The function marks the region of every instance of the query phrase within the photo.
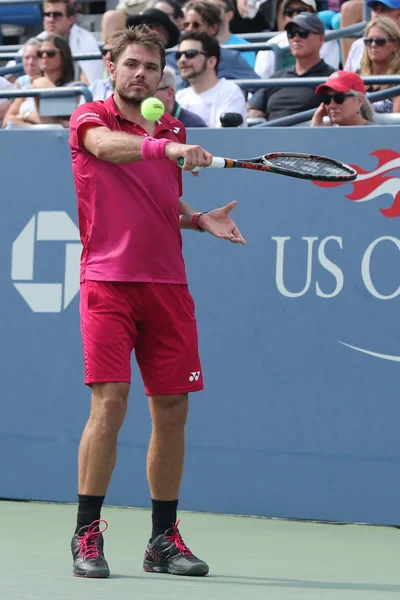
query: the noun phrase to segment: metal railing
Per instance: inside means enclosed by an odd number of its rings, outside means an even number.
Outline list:
[[[327,77],[298,77],[294,78],[271,78],[266,80],[258,79],[234,79],[235,83],[241,87],[246,88],[257,88],[296,87],[302,87],[306,86],[311,87],[315,87],[326,82]],[[400,75],[377,75],[375,76],[369,76],[361,77],[366,85],[400,85]]]
[[[86,102],[92,102],[93,98],[92,94],[87,86],[82,85],[78,85],[73,87],[46,88],[40,89],[22,89],[0,90],[0,99],[9,99],[30,97],[49,98],[63,98],[81,95],[85,97]]]

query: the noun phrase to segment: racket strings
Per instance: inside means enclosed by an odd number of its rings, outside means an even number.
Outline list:
[[[349,170],[342,166],[335,163],[334,164],[329,160],[322,157],[317,159],[318,158],[290,156],[280,156],[274,157],[268,156],[268,159],[264,159],[265,164],[275,166],[290,171],[294,171],[316,176],[322,176],[335,177],[349,174]]]

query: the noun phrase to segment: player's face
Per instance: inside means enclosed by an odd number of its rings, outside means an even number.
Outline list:
[[[142,46],[135,44],[131,44],[125,50],[118,60],[116,64],[110,62],[110,73],[111,79],[115,86],[115,90],[121,98],[127,102],[135,105],[139,104],[147,97],[154,96],[162,76],[160,56],[157,50],[150,51]]]
[[[201,42],[193,40],[187,40],[180,43],[178,51],[182,53],[178,61],[178,65],[182,79],[185,81],[194,79],[203,73],[207,70],[207,57],[204,53]],[[190,51],[195,51],[196,55],[191,58]],[[188,55],[184,53],[188,50]]]

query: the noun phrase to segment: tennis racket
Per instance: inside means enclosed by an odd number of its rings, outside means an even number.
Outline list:
[[[317,181],[340,182],[354,181],[357,177],[357,171],[348,165],[333,159],[321,156],[308,154],[283,152],[276,152],[248,159],[234,159],[218,157],[213,157],[211,165],[206,168],[241,168],[268,172],[309,180]],[[184,158],[179,158],[178,161],[179,166],[183,166],[184,162]],[[200,170],[197,166],[193,171]]]

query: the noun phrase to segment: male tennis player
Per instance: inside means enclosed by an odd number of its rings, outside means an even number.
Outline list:
[[[86,383],[92,390],[91,413],[82,437],[79,452],[79,500],[76,530],[71,542],[74,575],[86,577],[108,577],[110,572],[104,557],[100,513],[116,459],[117,437],[125,416],[131,378],[130,357],[134,348],[148,398],[153,427],[147,458],[147,472],[152,501],[152,534],[145,553],[143,568],[147,571],[186,575],[207,575],[209,567],[188,549],[177,528],[177,506],[184,459],[184,430],[188,407],[188,393],[203,389],[194,306],[188,288],[181,248],[182,244],[180,228],[193,228],[236,243],[246,243],[229,214],[236,202],[207,213],[196,213],[180,198],[182,181],[177,159],[183,156],[186,170],[210,165],[212,155],[199,146],[185,144],[185,130],[181,122],[166,113],[157,123],[147,121],[140,115],[141,100],[155,94],[165,66],[164,44],[160,35],[145,26],[119,32],[112,42],[110,73],[116,91],[109,99],[81,105],[73,114],[70,124],[70,142],[78,205],[80,233],[82,242],[80,308]]]

